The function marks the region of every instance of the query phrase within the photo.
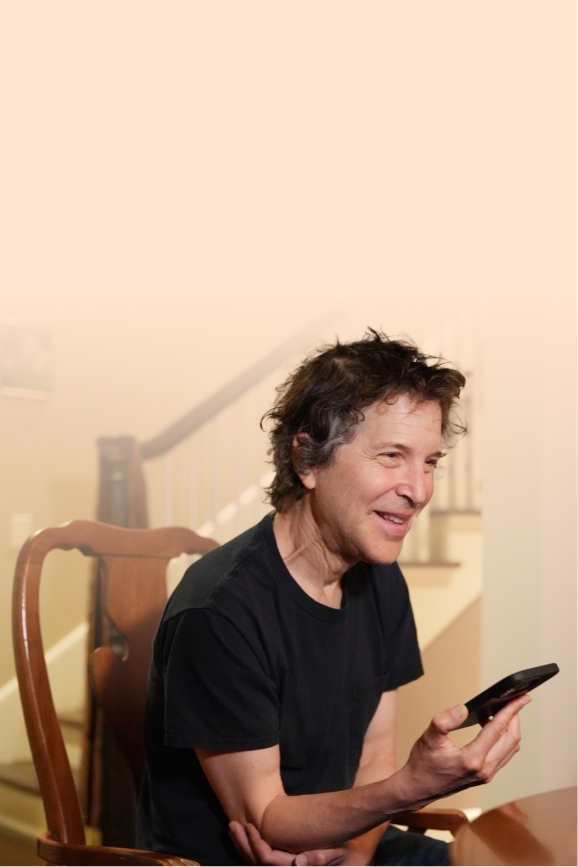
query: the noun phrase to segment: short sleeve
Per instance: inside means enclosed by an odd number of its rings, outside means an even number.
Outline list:
[[[390,578],[385,585],[388,589],[387,612],[387,622],[386,627],[388,668],[386,684],[386,690],[393,690],[422,676],[424,672],[418,642],[416,627],[406,582],[398,565],[394,563],[389,566]]]
[[[166,633],[157,646],[156,662],[163,674],[165,719],[164,717],[165,746],[235,751],[267,748],[279,742],[279,704],[274,685],[257,650],[227,617],[207,609],[189,609],[165,624]]]

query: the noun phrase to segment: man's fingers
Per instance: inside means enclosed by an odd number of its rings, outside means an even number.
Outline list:
[[[495,715],[492,720],[486,723],[475,739],[470,743],[479,745],[486,752],[490,752],[491,748],[507,733],[513,737],[519,739],[520,735],[520,728],[518,714],[524,706],[530,703],[531,699],[528,695],[524,695],[510,702]]]
[[[271,848],[253,824],[249,823],[245,826],[234,821],[229,824],[230,834],[240,854],[251,864],[264,865],[279,865],[279,867],[289,867],[289,865],[298,865],[298,867],[313,867],[313,865],[320,865],[339,864],[344,855],[344,848],[310,850],[297,855]]]
[[[487,757],[487,761],[495,762],[495,768],[492,775],[508,763],[520,749],[520,744],[521,738],[519,718],[517,714],[510,722],[506,732],[494,746],[490,750]]]
[[[489,782],[500,768],[507,764],[519,749],[519,744],[521,739],[518,713],[530,700],[529,696],[524,696],[510,703],[495,715],[493,719],[484,726],[475,739],[462,749],[462,756],[465,761],[465,766],[483,782]]]
[[[256,863],[246,831],[242,824],[236,821],[232,821],[229,825],[229,834],[238,852],[248,863],[252,864]]]
[[[316,865],[331,865],[340,864],[344,855],[344,848],[337,848],[335,849],[322,849],[306,851],[300,854],[295,857],[294,864],[302,867]]]
[[[277,849],[273,850],[269,844],[264,840],[255,826],[248,822],[246,830],[254,859],[254,863],[258,864],[277,865],[283,867],[296,863],[294,855]]]

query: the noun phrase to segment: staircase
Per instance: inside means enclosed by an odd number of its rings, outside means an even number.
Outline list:
[[[267,456],[267,440],[258,423],[273,401],[275,387],[304,355],[311,333],[295,347],[255,368],[249,376],[243,375],[213,399],[194,410],[154,440],[137,447],[130,437],[105,440],[100,463],[110,474],[101,484],[100,519],[127,526],[184,524],[223,543],[259,520],[271,508],[263,502],[263,491],[272,478]],[[480,596],[482,584],[482,541],[479,439],[481,401],[476,379],[479,366],[471,329],[458,322],[427,344],[426,351],[454,359],[469,379],[462,406],[471,433],[448,454],[442,477],[436,480],[435,497],[416,522],[406,540],[400,565],[407,579],[424,660],[437,648],[452,625],[471,615]],[[0,841],[17,842],[32,852],[36,835],[44,829],[44,816],[33,766],[26,749],[18,747],[8,761],[0,762]],[[480,690],[475,660],[464,679],[459,652],[453,663],[444,662],[444,671],[426,670],[430,683],[452,680],[451,664],[455,666],[455,679],[468,694],[458,694],[454,703],[467,700]],[[65,712],[59,718],[73,768],[79,771],[81,759],[81,713]],[[73,667],[84,666],[87,633],[85,624],[65,649],[70,658],[60,658],[58,680]],[[416,722],[418,735],[430,719],[423,715],[418,686],[407,689],[419,692],[413,706],[400,714],[404,731],[410,731]],[[170,593],[194,558],[182,557],[169,563],[166,582]],[[84,693],[84,674],[75,688],[80,708]],[[147,500],[131,504],[131,498],[144,492],[146,482]],[[146,459],[142,468],[138,465],[139,453]],[[462,807],[478,806],[469,799]],[[407,726],[404,715],[413,717]]]
[[[41,797],[25,730],[16,680],[14,678],[0,689],[0,729],[2,736],[0,743],[0,864],[27,864],[44,863],[36,859],[36,836],[46,828]],[[81,707],[86,688],[85,669],[87,624],[82,624],[46,651],[45,655],[62,732],[73,770],[79,776],[81,757],[82,711],[73,709]]]
[[[37,778],[32,758],[23,758],[10,762],[0,764],[0,864],[45,864],[36,855],[36,837],[46,829],[44,812]],[[62,732],[75,777],[79,775],[81,755],[82,711],[61,713],[59,717]]]

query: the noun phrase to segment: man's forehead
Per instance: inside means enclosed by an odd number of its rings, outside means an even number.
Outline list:
[[[405,394],[401,394],[386,398],[376,401],[363,410],[364,420],[373,417],[381,417],[398,418],[401,416],[410,416],[416,413],[426,415],[434,419],[438,419],[441,426],[442,413],[441,408],[438,402],[434,400],[426,400]]]
[[[442,433],[442,411],[437,401],[423,401],[404,395],[391,399],[376,401],[363,411],[363,418],[355,428],[350,442],[359,441],[370,438],[374,446],[401,444],[403,439],[418,437],[422,440],[425,436],[428,441],[427,448],[435,451],[441,447]]]

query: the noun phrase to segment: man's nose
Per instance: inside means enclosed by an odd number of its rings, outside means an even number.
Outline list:
[[[421,508],[426,505],[429,501],[433,492],[433,482],[431,473],[426,473],[422,468],[414,467],[407,467],[403,477],[395,488],[399,496],[403,497],[415,508]]]

